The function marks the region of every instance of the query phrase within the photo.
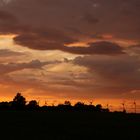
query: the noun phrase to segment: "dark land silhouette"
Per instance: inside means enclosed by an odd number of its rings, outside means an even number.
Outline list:
[[[5,139],[14,139],[23,140],[27,139],[36,140],[79,140],[86,139],[84,140],[105,139],[130,139],[135,140],[140,138],[140,132],[139,134],[140,126],[140,114],[134,114],[136,113],[131,114],[124,111],[120,112],[110,112],[109,109],[103,108],[101,104],[95,105],[87,105],[81,102],[77,102],[73,107],[69,101],[65,101],[65,103],[57,106],[39,106],[37,101],[33,100],[29,102],[26,102],[26,99],[19,93],[14,97],[13,101],[7,102],[0,102],[0,136]]]
[[[0,102],[0,110],[8,110],[25,111],[30,111],[28,110],[33,111],[84,111],[101,112],[109,112],[109,109],[107,108],[103,108],[101,104],[97,104],[96,106],[91,104],[89,105],[85,104],[82,102],[78,102],[73,106],[72,106],[70,101],[65,101],[64,104],[59,104],[56,106],[52,106],[54,105],[50,106],[45,105],[43,106],[39,106],[38,102],[36,100],[32,100],[27,103],[26,98],[21,95],[21,93],[17,93],[13,100],[14,101],[6,102]]]

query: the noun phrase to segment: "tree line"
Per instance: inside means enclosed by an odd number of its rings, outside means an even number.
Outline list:
[[[14,97],[12,101],[8,102],[0,102],[0,110],[24,110],[39,111],[39,110],[46,111],[87,111],[104,112],[109,112],[109,109],[107,108],[103,108],[101,104],[93,105],[92,103],[89,105],[86,104],[82,102],[78,102],[74,105],[72,105],[70,101],[66,101],[62,104],[58,104],[57,106],[52,106],[54,105],[50,106],[46,105],[42,106],[39,106],[38,102],[36,100],[32,100],[27,103],[26,99],[21,93],[17,93],[15,97]]]

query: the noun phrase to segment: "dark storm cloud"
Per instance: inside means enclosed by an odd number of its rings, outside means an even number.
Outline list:
[[[75,41],[75,40],[68,36],[63,33],[63,32],[52,29],[53,30],[47,29],[45,31],[42,29],[31,29],[33,30],[28,30],[28,32],[27,33],[23,33],[14,38],[14,41],[18,44],[25,46],[26,46],[32,49],[43,50],[62,50],[64,48],[64,44],[67,43],[71,43]]]
[[[16,20],[14,16],[9,13],[8,13],[4,11],[0,11],[0,19],[1,23],[4,22],[4,23],[8,22],[12,22],[10,23],[14,22],[14,24]]]
[[[99,21],[100,20],[93,15],[91,14],[86,13],[88,14],[85,14],[84,18],[83,16],[83,22],[87,22],[91,24],[97,24]]]
[[[0,59],[2,57],[6,57],[19,56],[26,55],[24,53],[12,51],[7,49],[4,49],[0,50]]]
[[[123,49],[123,48],[118,45],[119,44],[104,41],[100,42],[90,43],[88,47],[64,47],[64,50],[72,53],[81,54],[93,54],[112,55],[124,54]]]
[[[50,63],[48,62],[41,62],[38,60],[34,60],[28,63],[12,63],[4,64],[0,64],[0,74],[7,74],[12,72],[19,71],[25,69],[40,69],[44,66]]]
[[[102,42],[91,43],[90,42],[89,47],[79,47],[71,46],[73,47],[68,47],[63,44],[67,43],[71,43],[75,40],[72,40],[72,38],[67,37],[62,33],[54,31],[53,33],[51,29],[51,32],[43,32],[43,31],[39,33],[39,31],[37,32],[31,33],[33,32],[26,34],[26,33],[21,35],[14,38],[14,41],[18,44],[22,45],[23,46],[27,46],[32,49],[43,50],[60,50],[62,51],[71,53],[76,54],[109,54],[107,55],[123,54],[123,48],[116,44],[117,43],[105,42],[106,41]]]
[[[91,47],[88,47],[89,51],[87,51],[87,48],[84,49],[80,47],[78,48],[65,48],[65,44],[73,43],[79,40],[79,38],[92,37],[96,38],[96,33],[101,39],[103,34],[110,34],[115,37],[118,37],[122,39],[130,39],[139,41],[140,35],[140,17],[139,19],[140,14],[139,10],[140,6],[140,0],[116,0],[110,0],[106,1],[102,0],[49,0],[27,0],[29,1],[21,0],[13,0],[12,2],[6,5],[1,5],[0,18],[0,33],[14,33],[18,36],[14,39],[16,43],[26,46],[33,49],[46,50],[54,50],[56,49],[80,54],[80,49],[82,53],[85,52],[90,52]],[[116,50],[118,54],[118,49],[116,49]]]
[[[61,32],[60,31],[52,30],[54,29],[50,30],[48,28],[48,31],[36,30],[34,30],[28,31],[28,34],[25,33],[20,35],[20,36],[15,37],[14,40],[17,44],[19,44],[23,46],[26,46],[32,49],[41,50],[60,50],[66,52],[68,52],[76,54],[105,54],[112,55],[119,54],[123,54],[123,48],[118,45],[115,43],[107,42],[103,41],[101,42],[91,43],[90,42],[89,47],[68,47],[63,44],[67,43],[71,43],[77,40],[75,40],[67,36]],[[33,31],[35,32],[32,32]]]
[[[18,30],[21,30],[23,29],[20,29],[20,26],[17,19],[14,15],[9,12],[2,10],[0,10],[0,34],[4,34],[17,33]]]
[[[137,45],[132,45],[127,48],[127,50],[130,54],[135,55],[139,57],[140,57],[140,44],[135,44]]]
[[[140,86],[140,60],[136,57],[125,55],[118,57],[112,57],[106,56],[102,57],[96,56],[91,56],[77,57],[74,61],[74,63],[78,65],[87,67],[89,70],[89,72],[94,74],[95,73],[100,76],[101,79],[103,80],[103,79],[107,81],[111,81],[117,85],[123,86],[129,88],[131,87],[135,88],[139,88]]]
[[[140,49],[140,44],[136,44],[136,45],[129,46],[129,49],[138,49],[136,48]]]

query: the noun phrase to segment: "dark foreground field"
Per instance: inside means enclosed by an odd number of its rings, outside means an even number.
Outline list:
[[[15,140],[29,140],[27,139],[36,140],[79,140],[83,139],[88,140],[100,139],[101,138],[106,139],[104,138],[113,139],[130,139],[134,140],[140,138],[140,115],[129,114],[122,114],[102,113],[80,112],[19,112],[14,112],[10,111],[12,112],[0,112],[0,135],[1,139],[8,140],[12,139]]]

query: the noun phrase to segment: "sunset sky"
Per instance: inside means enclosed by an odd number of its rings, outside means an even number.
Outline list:
[[[96,103],[109,104],[121,108],[121,103],[126,102],[128,107],[133,109],[133,103],[135,99],[139,107],[140,104],[140,0],[0,0],[0,100],[11,100],[17,92],[21,92],[28,100],[35,99],[43,103],[45,101],[52,103],[59,103],[65,100],[69,100],[73,102],[78,100],[87,102],[92,101]]]

